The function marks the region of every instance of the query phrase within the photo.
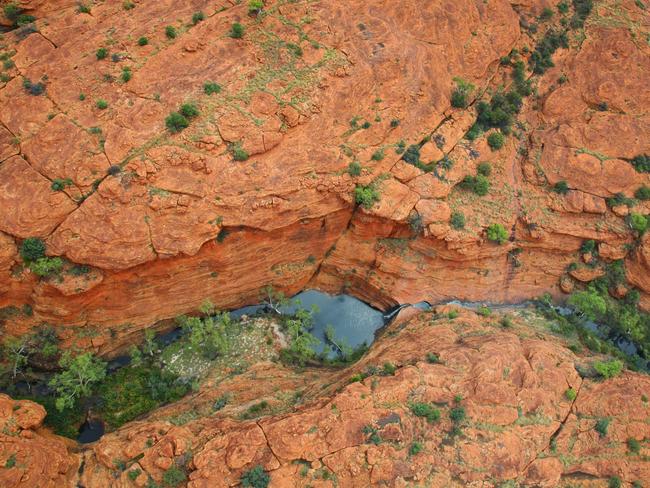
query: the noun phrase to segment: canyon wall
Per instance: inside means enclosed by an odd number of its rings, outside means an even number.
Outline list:
[[[647,86],[650,58],[648,14],[631,0],[597,2],[583,29],[570,29],[568,48],[559,47],[544,75],[527,72],[535,90],[523,102],[516,126],[500,150],[491,150],[484,135],[472,142],[463,137],[475,122],[479,95],[512,85],[512,66],[500,61],[515,48],[527,62],[547,30],[564,28],[554,2],[460,1],[266,2],[263,15],[248,14],[246,4],[198,1],[137,2],[126,11],[121,2],[98,3],[87,13],[68,3],[19,2],[38,20],[4,34],[1,47],[6,61],[0,91],[0,294],[5,335],[21,334],[43,321],[59,326],[61,337],[110,353],[147,325],[195,310],[207,298],[223,309],[258,302],[261,288],[269,284],[291,295],[307,286],[348,292],[382,308],[407,301],[459,299],[515,302],[547,292],[557,295],[596,275],[566,272],[585,240],[594,239],[603,261],[625,259],[628,282],[641,292],[641,304],[650,305],[649,238],[639,239],[626,220],[628,213],[649,214],[648,201],[608,206],[605,200],[618,194],[628,198],[650,181],[649,174],[636,171],[630,160],[650,152],[650,91]],[[25,238],[44,240],[48,256],[65,258],[62,273],[37,277],[18,253]],[[462,180],[484,162],[491,163],[490,191],[481,197],[461,187]],[[187,129],[177,133],[165,129],[165,117],[189,101],[200,110]],[[450,162],[440,174],[404,162],[403,148],[417,144],[422,163]],[[456,78],[475,85],[466,109],[450,106]],[[368,209],[354,204],[354,188],[366,185],[375,186],[381,198]],[[510,236],[501,246],[486,239],[486,227],[502,223]],[[228,35],[234,21],[245,25],[243,39]],[[449,224],[453,213],[465,215],[464,229]],[[568,184],[565,195],[551,190],[558,181]],[[549,19],[539,20],[545,6],[557,12]],[[205,93],[207,82],[220,84],[219,92]],[[362,166],[358,175],[348,169],[351,162]],[[196,11],[204,11],[204,20],[192,22]],[[175,27],[175,37],[166,35],[165,26]]]

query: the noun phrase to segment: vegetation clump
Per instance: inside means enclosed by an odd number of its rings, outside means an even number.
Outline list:
[[[207,95],[217,94],[221,92],[221,86],[218,84],[214,82],[209,81],[204,83],[204,93]]]
[[[635,168],[637,172],[644,173],[650,173],[650,155],[644,154],[639,155],[632,159],[631,163]]]
[[[425,418],[430,423],[434,423],[440,419],[440,411],[428,403],[416,402],[409,405],[411,412],[416,416]]]
[[[495,242],[501,245],[507,242],[509,236],[506,230],[503,225],[494,223],[490,225],[487,230],[487,237],[490,241]]]
[[[251,469],[244,472],[240,479],[241,485],[246,488],[267,488],[270,482],[270,477],[261,465],[257,465]]]
[[[364,208],[368,209],[372,208],[374,204],[380,201],[380,194],[377,188],[372,184],[365,186],[361,185],[357,185],[354,192],[355,202],[360,205]]]
[[[168,39],[175,39],[177,36],[177,32],[176,28],[170,25],[165,27],[165,34]]]
[[[455,84],[456,82],[456,87],[452,93],[451,98],[451,103],[452,107],[459,108],[467,108],[469,102],[469,98],[474,89],[474,87],[471,83],[467,82],[460,78],[454,78]]]
[[[235,39],[239,39],[243,37],[245,30],[244,26],[240,23],[236,22],[232,24],[229,34],[230,37]]]

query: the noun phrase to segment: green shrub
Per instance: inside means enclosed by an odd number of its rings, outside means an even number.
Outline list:
[[[208,81],[204,83],[204,93],[208,95],[217,94],[221,92],[221,87],[218,83]]]
[[[609,361],[601,361],[595,362],[593,366],[596,371],[601,377],[605,379],[609,379],[619,375],[622,371],[624,365],[622,361],[618,360],[611,360]]]
[[[593,7],[593,0],[573,0],[573,4],[575,12],[571,20],[571,27],[575,29],[576,28],[582,28]]]
[[[634,158],[631,162],[635,168],[637,172],[646,173],[650,172],[650,155],[644,154],[643,155],[639,155]]]
[[[474,193],[480,196],[484,196],[488,193],[490,185],[489,181],[487,177],[479,174],[475,177],[474,181],[473,188]]]
[[[621,479],[617,476],[613,476],[609,479],[608,484],[608,488],[621,488],[622,484],[622,483]]]
[[[184,470],[179,467],[175,465],[166,470],[163,475],[162,482],[164,487],[174,488],[179,486],[187,481],[187,476]]]
[[[135,8],[135,4],[131,1],[129,0],[125,0],[123,3],[123,9],[128,11],[134,8]]]
[[[101,110],[103,110],[107,108],[108,107],[108,103],[106,101],[102,99],[98,99],[96,102],[96,107]]]
[[[499,224],[491,224],[487,230],[487,238],[491,241],[495,242],[501,245],[507,242],[509,236],[506,230],[503,225]]]
[[[628,448],[631,453],[635,454],[639,454],[641,447],[640,442],[637,440],[633,438],[628,438],[626,443]]]
[[[460,406],[456,407],[455,407],[450,410],[449,416],[451,420],[454,424],[458,424],[462,422],[466,417],[466,412],[464,407]]]
[[[459,313],[457,310],[451,310],[447,315],[448,319],[451,320],[452,320],[458,317]]]
[[[490,163],[486,162],[483,162],[478,165],[477,170],[478,174],[487,177],[491,175],[492,167]]]
[[[512,319],[508,316],[506,315],[501,318],[499,324],[504,328],[511,328],[513,325]]]
[[[167,38],[172,39],[176,38],[177,36],[177,32],[176,28],[170,25],[169,25],[165,27],[165,34]]]
[[[184,116],[177,112],[173,112],[165,119],[165,123],[168,130],[173,133],[176,133],[181,131],[189,126],[189,122]]]
[[[645,216],[640,214],[632,213],[629,217],[629,224],[632,229],[641,235],[647,230],[648,224],[648,220]]]
[[[261,465],[258,465],[253,468],[243,473],[240,479],[241,485],[246,488],[267,488],[270,482],[270,477]]]
[[[55,274],[59,274],[63,266],[63,262],[61,258],[57,257],[52,258],[48,257],[42,257],[31,263],[30,262],[29,269],[37,275],[42,277],[49,276]]]
[[[558,4],[557,7],[558,11],[562,14],[565,14],[569,12],[569,5],[567,1],[565,0],[564,0]]]
[[[23,81],[23,86],[28,93],[34,96],[38,96],[45,92],[45,86],[43,82],[32,83],[30,79],[26,78]]]
[[[567,301],[569,305],[573,306],[576,310],[590,320],[594,320],[603,315],[607,309],[607,305],[604,299],[593,289],[586,289],[588,290],[574,292]]]
[[[438,355],[434,353],[430,352],[426,355],[427,362],[431,364],[436,364],[440,363],[440,359]]]
[[[464,229],[465,225],[465,217],[463,213],[459,212],[453,212],[451,216],[450,222],[452,227],[457,230],[459,230]]]
[[[232,150],[233,159],[236,161],[245,161],[249,158],[249,154],[242,148],[240,143],[237,143],[233,145]]]
[[[454,78],[455,84],[456,82],[456,87],[452,93],[451,98],[451,103],[452,107],[459,108],[466,108],[469,103],[468,99],[475,87],[472,84],[465,81],[460,78]]]
[[[125,83],[129,81],[132,77],[132,73],[130,68],[128,67],[124,67],[121,74],[121,80]]]
[[[39,238],[27,238],[22,242],[20,250],[20,254],[23,260],[27,263],[33,262],[45,256],[46,247],[44,241]]]
[[[80,13],[90,14],[91,10],[90,7],[84,4],[80,3],[77,8],[77,12]]]
[[[635,195],[636,198],[643,201],[650,200],[650,187],[643,185],[636,190]]]
[[[134,468],[127,473],[128,477],[131,481],[135,481],[139,476],[142,472],[139,468]]]
[[[356,203],[369,210],[376,202],[380,201],[380,194],[378,190],[372,185],[364,186],[358,185],[355,189],[354,194]]]
[[[71,179],[67,178],[63,179],[57,178],[52,181],[51,188],[54,191],[62,191],[67,187],[72,185],[73,183]]]
[[[420,417],[426,418],[427,422],[432,423],[437,422],[440,418],[440,411],[428,403],[418,402],[414,402],[409,405],[410,410],[415,416]]]
[[[5,462],[4,468],[6,469],[10,469],[16,466],[16,455],[12,453],[7,459]]]
[[[553,12],[550,8],[546,7],[545,7],[542,11],[539,18],[541,21],[545,21],[550,20],[553,16]]]
[[[409,448],[409,455],[413,456],[419,454],[424,448],[421,442],[414,441]]]
[[[360,175],[361,173],[362,168],[359,162],[355,161],[352,161],[348,166],[348,174],[351,176],[355,177]]]
[[[143,36],[139,38],[137,42],[139,46],[144,46],[148,44],[148,38],[144,36]]]
[[[563,195],[568,193],[569,189],[567,182],[565,180],[561,180],[554,184],[553,191],[556,193],[561,194]]]
[[[564,394],[567,400],[572,401],[573,401],[576,399],[577,395],[576,391],[572,388],[568,388],[565,392]]]
[[[504,135],[499,132],[493,132],[488,135],[487,141],[489,146],[493,151],[501,149],[505,143],[505,139]]]
[[[477,308],[476,313],[484,317],[490,316],[492,312],[490,308],[488,306],[482,305]]]
[[[182,115],[188,119],[194,118],[198,116],[200,112],[198,108],[195,104],[191,103],[183,103],[180,108],[179,111]]]
[[[385,158],[384,151],[381,149],[376,151],[372,154],[371,159],[374,161],[379,161]]]
[[[106,48],[102,47],[96,51],[96,56],[97,60],[102,60],[106,58],[108,54],[108,50]]]
[[[205,20],[205,16],[203,12],[201,11],[196,11],[192,16],[192,24],[195,25],[204,20]]]
[[[255,14],[255,15],[261,12],[264,6],[263,0],[249,0],[248,5],[248,13],[251,15]]]
[[[243,37],[245,30],[244,26],[240,23],[236,22],[232,24],[231,29],[229,35],[232,38],[239,39]]]
[[[538,43],[529,60],[531,71],[536,74],[542,74],[548,69],[554,66],[552,57],[556,50],[561,47],[565,48],[569,48],[567,32],[563,31],[558,31],[554,29],[549,29]]]

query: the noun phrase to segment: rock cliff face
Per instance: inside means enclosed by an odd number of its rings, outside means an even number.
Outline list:
[[[49,486],[45,480],[58,480],[57,486],[147,486],[151,479],[159,483],[173,466],[184,466],[190,487],[224,487],[237,485],[243,473],[258,465],[269,473],[272,486],[428,486],[443,487],[514,486],[605,486],[610,478],[619,477],[625,485],[650,478],[647,440],[650,436],[649,376],[630,372],[601,382],[578,375],[576,367],[586,368],[597,357],[575,356],[564,340],[550,334],[547,322],[530,310],[514,311],[507,329],[499,324],[500,316],[482,317],[473,312],[447,307],[396,321],[360,362],[344,370],[310,370],[298,372],[265,361],[216,385],[205,385],[197,393],[107,435],[81,452],[82,466],[76,479],[64,478],[79,465],[76,455],[66,455],[60,440],[46,446],[32,430],[44,417],[30,402],[0,404],[0,423],[18,425],[19,438],[4,436],[8,443],[0,444],[0,462],[16,452],[16,466],[0,471],[1,486],[23,486],[14,481],[37,472],[43,483],[28,486]],[[265,401],[276,414],[255,418],[250,407]],[[213,401],[226,393],[229,399],[225,407],[214,411]],[[37,464],[55,451],[59,463]],[[595,425],[604,418],[608,421],[604,429]]]
[[[106,353],[143,327],[191,310],[207,298],[223,309],[258,301],[260,287],[270,284],[291,294],[308,285],[333,291],[343,289],[377,305],[455,298],[514,302],[543,292],[571,287],[565,272],[584,239],[595,239],[610,259],[625,259],[629,281],[642,292],[642,304],[648,305],[648,240],[637,242],[625,219],[627,205],[608,207],[604,200],[619,193],[630,198],[650,177],[634,169],[629,160],[650,152],[648,13],[632,0],[597,2],[583,29],[569,30],[568,48],[559,47],[544,75],[527,72],[536,90],[524,100],[515,130],[501,150],[491,151],[484,135],[472,142],[463,137],[476,118],[478,95],[512,84],[512,68],[499,60],[516,48],[526,62],[548,29],[564,29],[554,2],[461,1],[267,2],[261,14],[248,14],[246,4],[197,1],[136,2],[126,10],[121,2],[96,3],[86,13],[74,2],[17,2],[36,22],[4,33],[1,49],[5,60],[0,92],[0,306],[14,317],[4,325],[6,333],[19,334],[44,321],[67,326],[60,334],[71,339],[78,327],[97,328],[93,346]],[[18,251],[24,238],[43,238],[49,256],[65,257],[64,272],[40,279],[24,265]],[[458,187],[484,161],[492,164],[490,193],[482,198]],[[165,118],[185,102],[194,103],[201,113],[177,134],[165,128]],[[402,160],[396,149],[418,144],[422,163],[451,161],[444,171],[427,172]],[[371,208],[354,207],[354,185],[374,185],[381,196]],[[455,78],[475,85],[466,109],[450,107]],[[511,238],[501,247],[486,240],[485,229],[496,222],[505,226]],[[465,214],[465,229],[450,226],[452,211]],[[245,25],[243,39],[228,35],[234,21]],[[355,160],[362,167],[359,176],[351,176],[347,166]],[[566,195],[549,191],[559,181],[568,184]],[[632,212],[648,214],[648,202],[639,202]],[[548,20],[539,20],[546,6],[556,13]],[[220,85],[208,95],[204,83]],[[15,313],[24,306],[32,315]],[[191,18],[202,10],[203,20]]]

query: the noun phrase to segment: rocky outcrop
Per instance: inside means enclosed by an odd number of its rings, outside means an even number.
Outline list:
[[[432,312],[412,314],[396,320],[358,364],[342,370],[319,369],[296,372],[272,363],[261,363],[218,384],[204,384],[199,392],[107,435],[83,453],[85,467],[79,481],[85,486],[145,486],[150,478],[158,482],[172,466],[184,466],[190,487],[224,487],[237,485],[243,473],[259,464],[270,474],[271,486],[335,485],[344,487],[377,486],[402,486],[415,483],[433,486],[496,486],[515,482],[525,486],[591,486],[616,476],[627,484],[650,477],[647,453],[650,378],[632,371],[604,382],[580,376],[576,368],[584,370],[598,357],[577,356],[567,348],[568,342],[550,334],[550,324],[530,310],[511,310],[506,328],[497,312],[486,318],[467,310],[445,307]],[[280,399],[294,398],[276,414],[249,420],[251,407],[265,400],[277,413]],[[224,393],[229,398],[226,408],[214,412],[211,404]],[[418,406],[427,405],[437,411],[429,418],[416,415]],[[610,421],[603,434],[594,429],[599,418]],[[640,441],[640,451],[630,451],[629,439]],[[395,365],[394,374],[384,364]]]
[[[88,14],[69,2],[20,2],[38,21],[5,34],[8,61],[0,91],[0,209],[0,308],[30,306],[35,313],[4,324],[11,335],[41,322],[99,328],[97,343],[123,344],[127,336],[155,322],[193,310],[207,298],[223,309],[258,301],[260,287],[270,284],[291,294],[308,285],[334,291],[345,290],[378,305],[454,298],[513,302],[549,291],[560,294],[559,282],[584,239],[595,239],[603,249],[636,240],[626,221],[627,205],[607,209],[605,199],[619,193],[630,197],[650,176],[636,172],[628,160],[649,151],[646,75],[650,68],[648,47],[634,40],[647,27],[646,16],[631,0],[625,2],[624,15],[606,0],[598,4],[581,35],[570,35],[570,48],[556,51],[555,65],[542,76],[531,75],[538,94],[524,100],[516,132],[499,151],[491,151],[484,136],[472,142],[462,138],[477,117],[473,97],[511,84],[511,69],[498,61],[513,49],[530,51],[560,15],[540,24],[537,33],[519,28],[540,13],[545,3],[473,2],[347,2],[325,1],[307,3],[266,2],[263,16],[247,16],[246,5],[136,1],[128,11],[120,2],[94,5]],[[23,266],[17,250],[26,237],[44,238],[49,254],[92,269],[86,278],[65,273],[40,279]],[[642,292],[642,304],[648,304],[648,265],[642,253],[619,250],[611,256],[625,257],[631,282]],[[186,102],[195,103],[200,113],[183,132],[166,131],[165,117]],[[485,162],[491,163],[490,192],[481,198],[458,184]],[[475,85],[467,109],[454,109],[449,104],[456,77]],[[373,185],[381,196],[368,210],[353,204],[354,185]],[[401,160],[405,146],[419,145],[422,164],[446,163],[428,173]],[[503,224],[510,240],[499,246],[485,239],[490,224]],[[246,25],[242,40],[226,35],[235,20]],[[566,196],[549,191],[560,180],[570,187]],[[351,177],[346,168],[354,161],[361,165],[360,175]],[[453,214],[464,214],[465,227],[450,225]],[[219,83],[219,93],[205,93],[206,82]],[[233,149],[243,150],[249,159],[236,162]],[[648,204],[639,203],[631,212],[648,214]],[[204,20],[191,23],[192,13],[203,10]],[[69,327],[60,333],[71,343],[75,342]],[[177,29],[175,38],[164,35],[168,25]]]
[[[7,488],[20,487],[40,487],[55,488],[65,486],[73,486],[79,464],[79,456],[70,452],[75,443],[52,435],[40,428],[47,413],[42,406],[30,401],[16,401],[0,393],[0,485]]]

